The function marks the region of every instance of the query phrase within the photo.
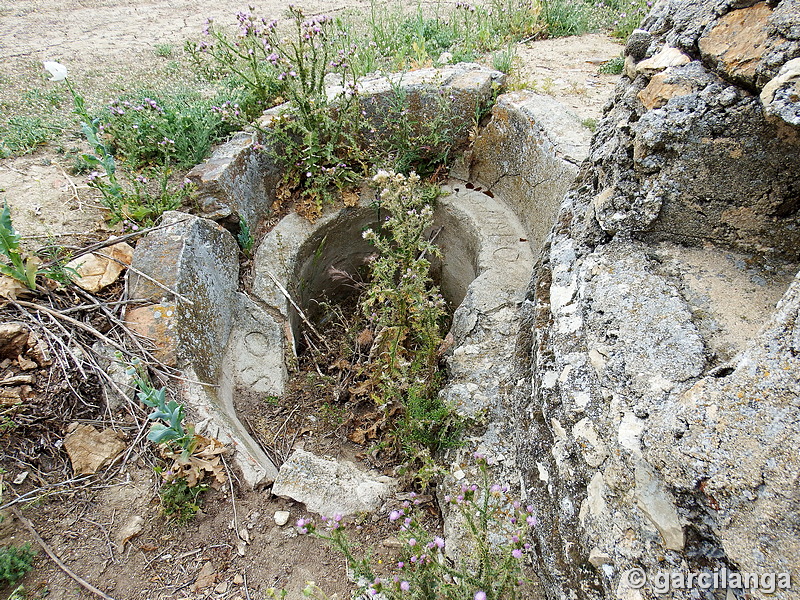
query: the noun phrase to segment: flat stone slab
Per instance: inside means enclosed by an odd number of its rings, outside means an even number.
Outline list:
[[[273,494],[304,503],[309,511],[325,516],[340,514],[344,516],[365,512],[372,512],[378,509],[386,498],[396,490],[398,482],[393,478],[362,470],[351,463],[322,458],[303,450],[297,450],[281,467],[272,489]]]

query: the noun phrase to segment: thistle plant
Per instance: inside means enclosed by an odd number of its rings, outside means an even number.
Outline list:
[[[115,224],[126,220],[137,222],[149,227],[164,211],[178,208],[188,195],[191,188],[185,185],[175,189],[169,187],[169,177],[171,173],[169,165],[169,154],[166,149],[169,144],[174,144],[174,140],[164,139],[162,143],[164,161],[160,168],[160,190],[154,195],[146,186],[137,184],[148,183],[143,175],[139,175],[131,186],[124,186],[118,177],[117,163],[109,146],[104,140],[104,127],[99,118],[94,118],[89,115],[84,99],[74,88],[68,78],[67,68],[59,63],[45,60],[44,67],[52,75],[49,81],[58,82],[63,81],[72,96],[75,113],[81,121],[81,129],[94,154],[82,154],[82,161],[92,169],[87,181],[88,185],[98,190],[102,197],[101,201],[110,213],[110,223]]]
[[[438,370],[438,350],[442,341],[441,328],[445,315],[445,301],[431,278],[431,259],[440,256],[440,251],[426,235],[433,224],[433,211],[431,203],[438,191],[437,187],[423,185],[419,177],[413,172],[407,176],[394,172],[380,171],[372,180],[381,188],[378,204],[380,211],[388,213],[378,229],[367,229],[362,236],[376,247],[379,256],[370,264],[371,281],[361,299],[361,311],[375,333],[372,352],[372,378],[375,383],[373,400],[389,414],[400,408],[402,415],[397,424],[397,439],[406,455],[412,457],[420,454],[421,449],[432,450],[455,445],[461,426],[438,396],[441,379]]]
[[[258,17],[249,12],[238,12],[239,35],[233,39],[209,21],[203,31],[204,39],[191,50],[197,62],[209,70],[232,73],[242,81],[249,92],[262,100],[265,106],[279,97],[288,101],[280,115],[263,130],[272,142],[273,155],[284,166],[280,194],[285,198],[296,192],[317,214],[323,205],[335,199],[336,193],[355,184],[361,173],[358,147],[355,140],[359,115],[354,70],[351,59],[356,49],[336,47],[334,20],[326,16],[307,18],[299,7],[290,6],[288,10],[291,27],[290,35],[281,36],[277,21]],[[336,97],[329,98],[326,89],[326,76],[333,73],[342,90]],[[233,106],[221,106],[219,110],[227,116],[243,116]]]
[[[367,559],[357,557],[347,533],[348,524],[339,515],[323,519],[318,527],[312,518],[301,518],[296,523],[299,533],[312,535],[326,540],[344,555],[349,567],[365,587],[368,596],[379,596],[387,600],[517,600],[520,588],[526,581],[523,572],[524,561],[532,546],[527,542],[530,529],[537,524],[532,505],[524,507],[510,496],[507,488],[498,484],[490,485],[489,462],[483,455],[475,454],[480,476],[480,484],[464,484],[456,495],[443,497],[448,511],[457,511],[465,525],[465,531],[459,538],[459,547],[455,552],[447,547],[451,542],[428,530],[420,517],[421,499],[414,494],[388,516],[389,524],[397,528],[397,537],[400,542],[399,556],[389,572],[378,574]]]

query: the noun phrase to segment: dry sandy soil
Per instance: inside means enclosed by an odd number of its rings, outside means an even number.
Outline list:
[[[117,600],[197,598],[262,599],[268,587],[287,587],[290,598],[298,598],[306,580],[315,580],[328,594],[349,595],[342,557],[320,542],[297,536],[291,526],[279,527],[272,521],[275,510],[290,510],[291,522],[305,514],[303,506],[271,497],[268,491],[230,490],[211,492],[201,515],[184,528],[169,524],[160,516],[152,460],[138,446],[125,467],[108,474],[102,484],[43,499],[23,511],[67,566]],[[32,0],[0,3],[0,59],[3,64],[0,100],[8,110],[25,89],[44,86],[41,60],[56,60],[68,65],[74,83],[82,89],[93,89],[93,102],[106,102],[148,77],[182,77],[170,60],[156,56],[155,44],[172,44],[179,56],[183,41],[197,36],[207,16],[221,23],[231,23],[243,4],[229,0],[181,0],[167,3],[130,0]],[[69,175],[65,158],[50,146],[29,156],[0,160],[0,196],[9,202],[17,229],[33,240],[66,233],[65,240],[102,239],[109,233],[91,192],[80,179]],[[516,82],[552,95],[572,108],[583,119],[597,119],[618,78],[597,74],[598,64],[619,55],[621,46],[602,34],[529,43],[519,47],[520,63]],[[4,503],[43,484],[70,477],[57,431],[39,441],[46,455],[60,457],[48,467],[41,462],[23,484],[10,483],[28,467],[16,456],[2,456]],[[74,583],[41,552],[34,569],[23,581],[29,590],[49,590],[49,598],[60,600],[96,597]],[[389,534],[383,521],[367,521],[362,536],[364,543],[376,543],[388,562],[392,551],[381,545]],[[33,539],[20,522],[10,517],[0,527],[0,545]],[[301,4],[307,13],[330,12],[368,6],[363,0],[346,4],[306,0]],[[116,542],[122,528],[136,516],[145,520],[141,534],[122,547]],[[260,3],[256,10],[265,15],[279,17],[285,5],[273,0]],[[250,540],[242,555],[237,549],[238,533],[245,529]],[[203,568],[210,576],[205,587],[194,589]],[[0,590],[2,600],[11,590]],[[129,428],[129,440],[137,432]]]

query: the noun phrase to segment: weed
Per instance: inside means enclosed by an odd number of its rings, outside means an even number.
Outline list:
[[[459,427],[450,410],[439,398],[438,350],[442,341],[440,329],[445,313],[445,302],[432,280],[430,258],[440,256],[440,251],[424,234],[433,224],[432,203],[439,188],[425,188],[413,171],[408,177],[398,173],[380,171],[373,179],[382,190],[379,197],[380,208],[388,213],[379,230],[369,229],[364,232],[363,237],[373,243],[380,255],[369,264],[372,278],[361,300],[361,310],[374,332],[372,378],[375,384],[373,400],[389,414],[401,406],[403,415],[396,430],[397,442],[407,456],[414,456],[420,445],[434,450],[451,445]]]
[[[653,4],[653,0],[602,0],[598,5],[597,9],[601,16],[601,24],[610,29],[614,37],[625,40],[639,24],[649,11]]]
[[[30,544],[27,543],[20,547],[8,546],[0,548],[0,583],[7,584],[12,584],[19,580],[32,568],[34,559],[37,554],[30,549]]]
[[[586,118],[581,121],[581,124],[592,132],[596,131],[597,124],[597,120],[593,118]]]
[[[176,93],[158,94],[147,90],[114,100],[100,117],[103,122],[99,128],[111,152],[123,159],[133,169],[171,164],[178,168],[189,168],[201,162],[209,153],[212,144],[219,140],[231,130],[233,125],[226,121],[220,106],[225,103],[220,99],[204,100],[199,95],[181,91]]]
[[[45,587],[34,592],[29,591],[22,585],[18,585],[12,592],[7,600],[44,600],[49,594],[49,590]]]
[[[269,42],[265,43],[266,35],[272,33],[277,25],[277,21],[258,20],[249,13],[240,12],[236,15],[240,26],[239,36],[234,39],[229,38],[223,31],[215,27],[211,19],[206,20],[203,30],[203,39],[197,44],[187,43],[185,49],[198,72],[208,79],[214,80],[233,76],[240,86],[248,90],[263,109],[272,105],[284,88],[274,64],[277,58]]]
[[[173,54],[173,46],[170,44],[156,44],[154,47],[154,51],[157,56],[163,58],[170,58]]]
[[[184,481],[188,487],[193,488],[209,474],[213,479],[211,486],[217,488],[227,480],[220,455],[224,452],[224,446],[217,440],[196,434],[192,425],[184,426],[185,408],[181,403],[166,398],[166,388],[156,389],[152,384],[145,368],[138,359],[133,359],[127,366],[127,372],[133,379],[138,390],[137,398],[145,405],[153,409],[148,419],[153,421],[147,439],[159,445],[163,457],[172,461],[171,468],[161,473],[167,482],[178,480]],[[119,354],[116,359],[123,360]]]
[[[190,521],[200,510],[199,500],[202,493],[209,488],[205,485],[197,485],[191,488],[184,478],[176,478],[163,484],[159,493],[163,514],[168,518],[173,520],[179,524],[184,525]]]
[[[192,188],[184,184],[176,189],[169,185],[169,178],[171,171],[169,164],[169,149],[174,141],[165,139],[160,142],[163,155],[163,164],[157,169],[150,171],[160,183],[155,192],[147,186],[148,178],[142,174],[131,180],[124,186],[117,175],[117,164],[110,147],[104,138],[104,128],[99,118],[92,118],[87,111],[84,98],[75,91],[68,79],[66,66],[46,60],[45,67],[53,76],[51,81],[63,81],[72,97],[74,112],[81,120],[81,129],[94,153],[82,155],[81,159],[90,168],[94,169],[89,175],[87,184],[101,192],[103,205],[109,210],[111,224],[127,221],[140,223],[150,226],[164,211],[177,208],[188,196]]]
[[[38,108],[51,109],[60,107],[64,100],[62,94],[56,89],[45,90],[40,88],[32,88],[23,93],[23,100],[25,104],[33,108]]]
[[[621,55],[610,60],[605,62],[600,66],[598,70],[600,74],[618,75],[622,73],[624,68],[624,57]]]
[[[312,519],[300,518],[296,524],[299,532],[324,539],[343,554],[348,564],[369,596],[378,596],[390,600],[427,600],[450,599],[515,600],[518,596],[518,588],[526,582],[522,572],[523,561],[532,548],[526,541],[529,530],[537,523],[532,506],[524,507],[510,496],[506,487],[490,484],[486,458],[476,455],[481,477],[480,484],[463,484],[458,495],[444,497],[448,508],[459,515],[464,525],[464,532],[459,537],[459,549],[467,551],[454,553],[455,558],[445,558],[445,550],[449,542],[425,529],[417,515],[421,501],[415,494],[398,509],[390,513],[389,522],[399,528],[397,537],[401,544],[399,561],[387,576],[376,576],[369,559],[357,557],[347,535],[347,524],[339,514],[329,518],[323,517],[319,528]],[[309,591],[319,598],[327,597],[314,585]]]
[[[30,153],[40,146],[46,144],[53,136],[56,131],[60,133],[61,129],[46,124],[43,118],[36,116],[19,115],[10,117],[6,125],[0,126],[0,158]]]
[[[239,231],[237,235],[237,240],[243,253],[247,257],[251,256],[250,255],[255,242],[248,224],[244,218],[240,216],[239,221]]]
[[[379,120],[382,130],[377,132],[378,123],[365,124],[361,138],[372,142],[365,146],[365,154],[372,156],[375,163],[390,167],[394,171],[405,174],[414,171],[423,176],[433,173],[440,165],[447,164],[452,155],[453,145],[460,133],[453,122],[455,97],[441,90],[433,97],[429,97],[423,102],[418,100],[412,105],[408,92],[403,88],[401,79],[390,80],[392,92],[385,107],[382,99],[372,98],[367,101],[373,104],[372,113],[380,113]]]
[[[46,268],[40,268],[42,261],[38,256],[25,256],[21,249],[21,237],[14,228],[11,220],[10,209],[5,201],[0,216],[0,254],[6,257],[8,262],[0,264],[0,273],[17,280],[31,290],[35,291],[37,287],[36,280],[37,276],[42,275],[58,281],[66,284],[67,273],[61,260],[52,260]]]
[[[590,5],[582,1],[568,0],[541,0],[541,15],[545,23],[548,34],[555,37],[578,35],[585,33],[590,30],[591,16]]]
[[[515,64],[517,57],[516,50],[516,46],[510,44],[505,48],[494,53],[492,57],[493,68],[506,74],[510,74]]]

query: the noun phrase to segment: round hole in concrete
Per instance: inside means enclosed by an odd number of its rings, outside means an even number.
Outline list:
[[[335,218],[318,227],[299,249],[296,256],[293,287],[299,304],[310,320],[317,322],[325,318],[324,302],[345,304],[364,289],[358,284],[367,282],[369,274],[369,262],[376,253],[375,247],[361,236],[364,230],[378,227],[387,214],[374,206],[359,206],[342,210]],[[479,274],[478,265],[479,239],[474,225],[448,209],[448,204],[439,202],[434,211],[434,226],[428,234],[442,251],[442,257],[432,259],[432,276],[452,311],[461,304],[471,283]],[[291,322],[297,340],[299,319],[296,311],[292,309]]]

